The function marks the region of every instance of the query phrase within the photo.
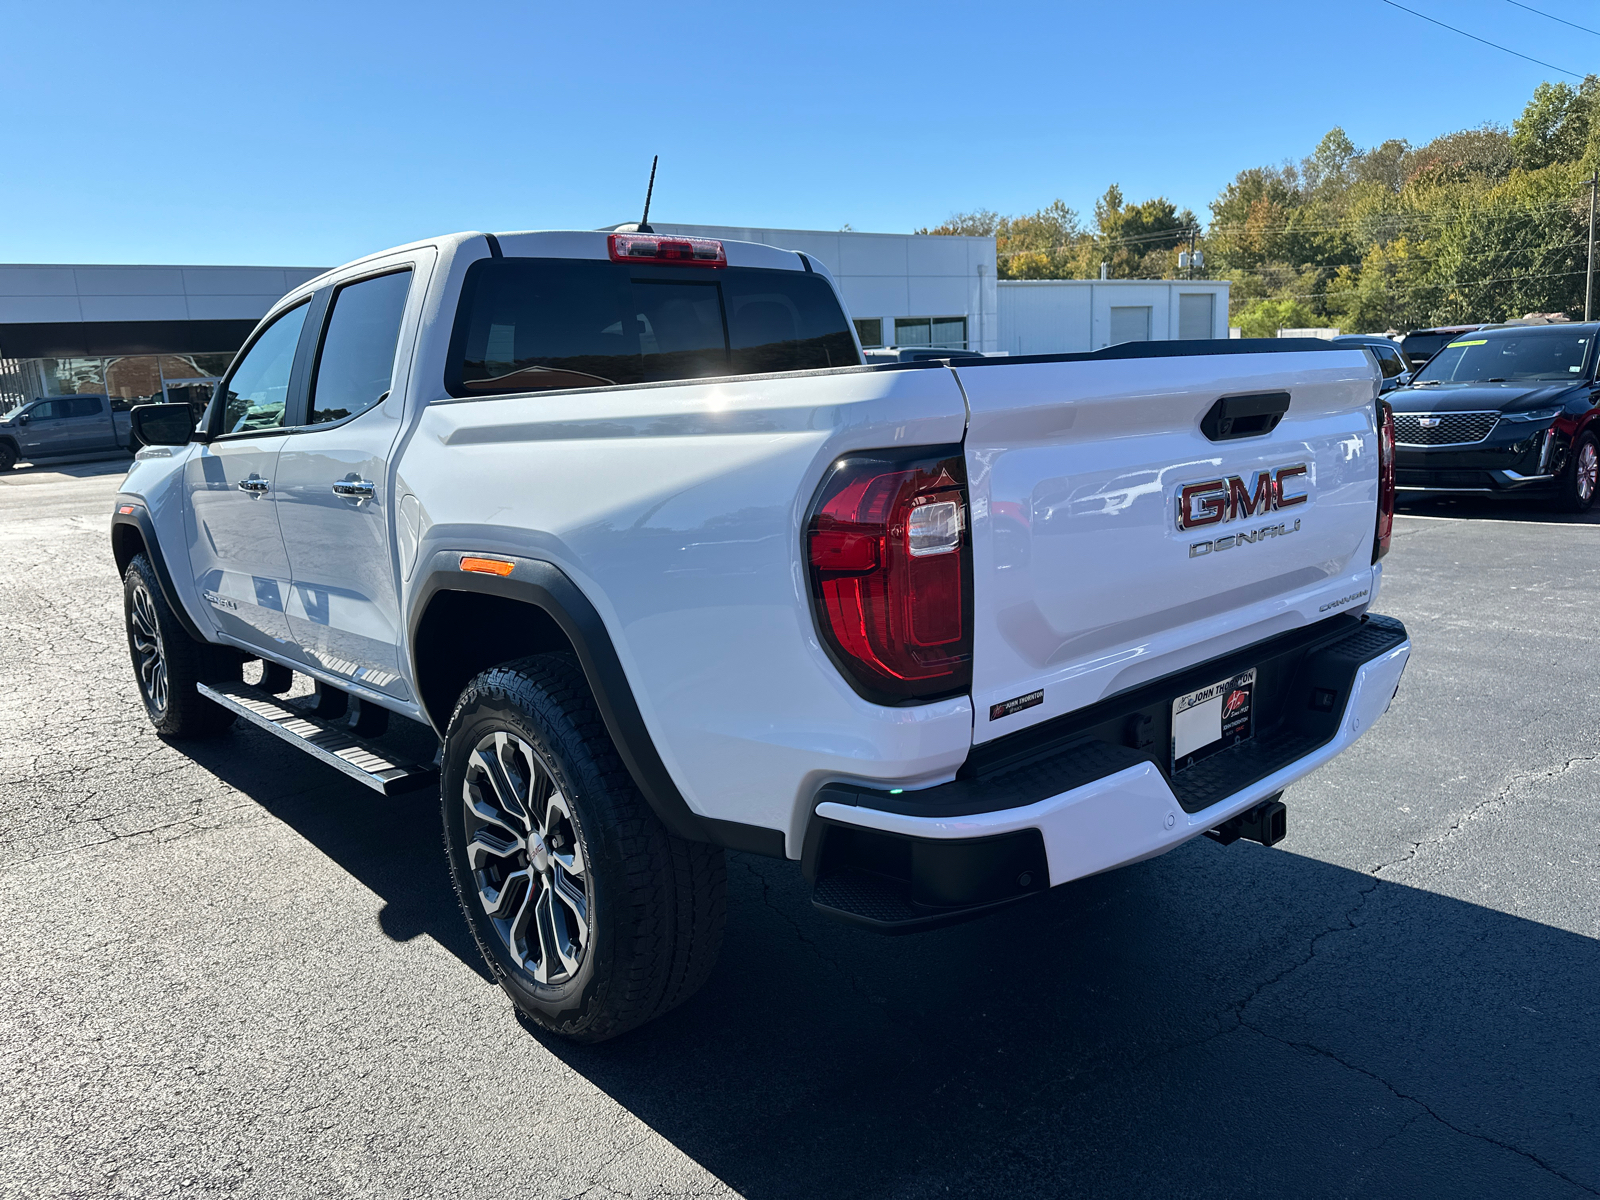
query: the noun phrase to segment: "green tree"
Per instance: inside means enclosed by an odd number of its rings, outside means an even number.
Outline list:
[[[1296,299],[1263,299],[1255,302],[1238,314],[1235,323],[1241,330],[1242,336],[1252,338],[1269,338],[1277,336],[1277,331],[1282,328],[1304,328],[1321,324],[1309,308]]]
[[[1516,166],[1524,170],[1537,170],[1557,163],[1576,162],[1583,158],[1589,144],[1597,100],[1600,96],[1600,80],[1589,74],[1576,89],[1564,82],[1539,84],[1523,112],[1513,125],[1511,144]]]

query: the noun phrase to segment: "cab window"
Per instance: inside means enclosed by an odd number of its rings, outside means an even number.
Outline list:
[[[342,286],[334,294],[313,381],[308,422],[313,425],[341,420],[363,412],[380,402],[389,392],[405,304],[412,276],[408,269]]]
[[[228,434],[282,428],[284,421],[295,353],[309,308],[309,303],[303,303],[279,317],[260,335],[241,359],[220,391],[222,410],[220,433]]]

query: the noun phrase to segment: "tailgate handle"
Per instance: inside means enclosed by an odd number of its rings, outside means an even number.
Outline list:
[[[1273,431],[1289,408],[1291,394],[1282,390],[1220,397],[1210,408],[1200,422],[1201,430],[1209,440],[1218,441],[1266,435]]]

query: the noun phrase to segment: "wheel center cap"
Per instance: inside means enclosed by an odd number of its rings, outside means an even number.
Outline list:
[[[538,833],[531,833],[528,842],[528,852],[530,864],[535,871],[541,873],[548,872],[550,865],[547,847]]]

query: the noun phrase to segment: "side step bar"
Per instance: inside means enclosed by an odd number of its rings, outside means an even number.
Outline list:
[[[439,777],[436,767],[393,761],[375,747],[331,722],[321,720],[245,683],[196,684],[198,691],[207,698],[380,793],[390,796],[431,786]]]

